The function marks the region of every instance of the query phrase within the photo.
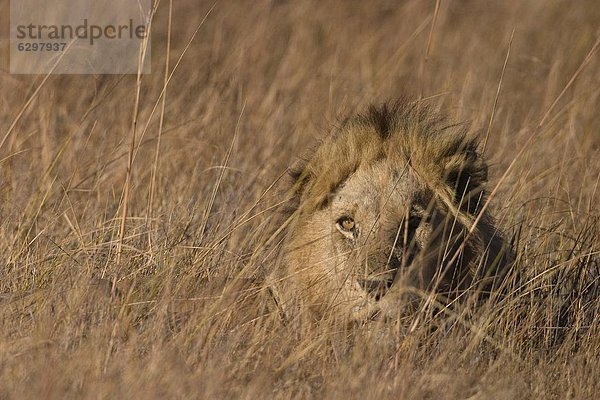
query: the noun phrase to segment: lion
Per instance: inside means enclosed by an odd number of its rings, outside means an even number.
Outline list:
[[[367,112],[345,119],[292,174],[290,194],[293,201],[281,230],[284,234],[279,266],[267,279],[270,290],[284,316],[289,317],[295,307],[302,307],[315,316],[334,315],[354,321],[369,319],[382,313],[393,315],[411,298],[433,293],[447,299],[455,298],[469,289],[488,292],[500,281],[510,262],[511,250],[488,211],[486,193],[487,165],[478,151],[479,141],[464,124],[450,124],[444,116],[419,103],[401,100],[367,108]]]

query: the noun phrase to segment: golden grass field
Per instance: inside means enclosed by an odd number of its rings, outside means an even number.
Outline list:
[[[436,1],[220,1],[174,0],[169,28],[169,1],[161,1],[152,24],[152,74],[137,76],[27,76],[8,73],[8,41],[0,41],[3,64],[0,79],[0,399],[232,398],[593,399],[600,397],[600,115],[600,10],[595,1],[442,1],[436,13]],[[489,138],[485,151],[490,163],[491,210],[513,243],[516,255],[510,292],[477,308],[466,305],[417,314],[405,322],[410,329],[373,323],[350,328],[301,320],[286,324],[270,308],[262,279],[274,265],[276,247],[263,245],[276,226],[280,194],[278,178],[343,117],[394,97],[422,98],[457,121],[469,121],[472,129]],[[171,75],[163,95],[166,59]],[[0,1],[0,14],[8,14],[8,1]]]

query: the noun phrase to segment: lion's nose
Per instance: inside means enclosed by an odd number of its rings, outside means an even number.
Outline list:
[[[363,289],[378,300],[384,295],[394,282],[398,269],[399,265],[394,256],[391,262],[385,262],[385,261],[377,263],[377,268],[374,268],[373,259],[369,266],[372,267],[369,274],[358,277],[358,283]]]
[[[373,296],[378,300],[384,295],[391,286],[393,282],[393,276],[392,278],[376,279],[365,279],[359,278],[358,281],[359,285],[366,291]]]

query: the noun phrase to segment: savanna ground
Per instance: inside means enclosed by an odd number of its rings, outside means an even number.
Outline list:
[[[441,398],[595,398],[600,392],[599,220],[600,126],[600,56],[595,45],[600,33],[600,9],[594,1],[442,1],[436,14],[436,1],[221,1],[174,1],[170,30],[168,0],[159,4],[152,26],[152,74],[141,76],[139,94],[136,76],[22,76],[8,74],[8,42],[1,41],[0,150],[0,398]],[[422,98],[457,121],[467,121],[489,139],[485,151],[489,159],[491,188],[500,183],[490,203],[498,224],[514,242],[516,261],[508,294],[476,309],[467,304],[415,315],[404,330],[374,324],[346,329],[326,323],[284,322],[270,309],[261,279],[274,264],[276,245],[263,245],[275,228],[280,197],[276,182],[286,169],[341,118],[368,105],[402,95]],[[172,75],[161,98],[166,58]],[[8,0],[1,1],[0,14],[8,15]],[[137,121],[131,156],[133,115]]]

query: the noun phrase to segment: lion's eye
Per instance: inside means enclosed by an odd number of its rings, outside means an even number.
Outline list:
[[[345,216],[338,219],[337,224],[340,230],[344,231],[345,232],[350,232],[354,230],[355,226],[355,221],[351,218],[347,216]]]

